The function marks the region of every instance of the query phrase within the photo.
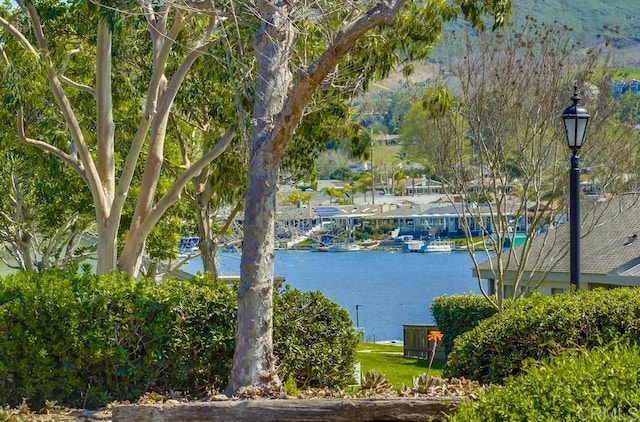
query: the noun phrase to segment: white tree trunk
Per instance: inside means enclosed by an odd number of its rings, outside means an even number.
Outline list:
[[[97,229],[97,253],[96,274],[105,274],[111,272],[116,268],[117,256],[117,234],[118,226],[114,227],[113,221],[109,221],[105,220],[98,220]]]

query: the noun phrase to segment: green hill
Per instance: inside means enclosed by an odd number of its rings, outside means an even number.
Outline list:
[[[587,44],[596,40],[598,36],[611,39],[616,48],[622,49],[632,46],[636,48],[640,41],[640,3],[636,0],[616,0],[612,1],[592,0],[582,0],[578,2],[574,0],[513,0],[514,19],[518,20],[527,15],[532,15],[545,22],[557,22],[573,29],[577,40],[581,40]]]
[[[640,0],[618,0],[605,2],[601,0],[582,0],[578,2],[574,0],[513,0],[513,11],[510,22],[523,22],[526,16],[534,16],[540,21],[565,25],[573,30],[575,39],[585,45],[600,42],[604,39],[610,40],[612,45],[615,49],[616,62],[621,66],[630,67],[640,67]],[[443,33],[443,39],[447,39],[451,31],[460,31],[462,23],[456,22],[448,25]],[[445,57],[442,48],[434,50],[433,59],[440,60]]]

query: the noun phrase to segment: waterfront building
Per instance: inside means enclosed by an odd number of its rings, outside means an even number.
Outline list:
[[[580,288],[587,290],[625,286],[640,286],[640,193],[623,195],[604,201],[583,201],[581,217],[581,227]],[[525,293],[537,286],[537,290],[545,294],[567,293],[570,289],[569,276],[569,224],[564,223],[541,234],[531,242],[529,256],[523,269],[519,269],[515,259],[508,261],[503,280],[505,296],[511,296],[514,290],[515,281],[521,271],[522,276],[518,286],[521,292]],[[495,263],[489,260],[480,265],[479,275],[481,279],[487,280],[489,291],[495,291]],[[520,256],[522,246],[514,249],[514,254]],[[474,276],[479,273],[473,270]]]

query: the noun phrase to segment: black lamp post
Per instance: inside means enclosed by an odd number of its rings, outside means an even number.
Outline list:
[[[574,85],[574,93],[571,99],[574,103],[563,111],[562,116],[568,145],[572,153],[570,175],[570,199],[569,208],[570,238],[570,283],[577,291],[580,287],[580,218],[579,203],[580,199],[579,184],[579,176],[580,172],[579,165],[578,152],[583,143],[589,118],[590,116],[586,109],[579,104],[580,98],[577,92],[577,85]]]

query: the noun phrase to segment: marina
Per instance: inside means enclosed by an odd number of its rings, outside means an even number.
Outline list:
[[[413,254],[399,251],[380,251],[362,250],[357,253],[319,253],[308,251],[278,250],[275,256],[275,276],[285,278],[284,283],[302,291],[319,291],[349,312],[355,326],[360,325],[366,341],[403,341],[403,324],[430,324],[434,323],[430,310],[431,301],[438,296],[480,292],[477,280],[471,274],[472,260],[466,252]],[[238,275],[240,270],[240,253],[224,253],[219,254],[219,271],[221,275]],[[185,270],[193,274],[203,268],[198,257]]]

